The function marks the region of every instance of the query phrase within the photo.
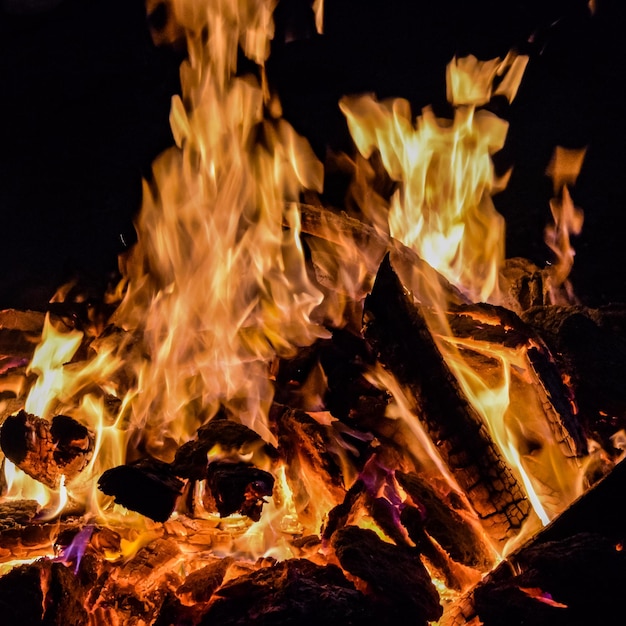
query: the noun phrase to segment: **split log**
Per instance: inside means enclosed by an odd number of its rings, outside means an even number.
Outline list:
[[[116,503],[121,505],[130,510],[135,511],[157,522],[163,522],[167,520],[175,509],[178,498],[182,493],[184,482],[174,472],[171,465],[159,460],[151,458],[146,458],[132,463],[115,467],[105,471],[101,476],[98,482],[98,488],[107,495],[114,497]]]
[[[626,368],[626,311],[623,306],[609,306],[599,309],[577,306],[563,307],[534,307],[524,313],[523,319],[540,334],[555,356],[560,369],[569,377],[575,396],[579,412],[578,418],[582,423],[588,437],[595,440],[614,458],[622,452],[613,440],[615,434],[626,427],[626,390],[622,374]]]
[[[499,545],[517,534],[530,511],[530,505],[521,487],[491,438],[484,422],[464,394],[458,382],[446,364],[417,305],[406,293],[387,256],[381,265],[371,294],[366,298],[364,316],[364,336],[372,345],[382,363],[410,393],[415,411],[447,466],[469,499],[490,537]]]
[[[17,414],[6,418],[0,430],[0,447],[8,459],[28,475],[53,489],[58,489],[63,475],[68,481],[76,476],[88,463],[92,457],[95,438],[94,434],[87,428],[71,417],[63,415],[56,415],[51,422],[28,413],[23,410]]]
[[[564,383],[564,375],[552,351],[536,329],[522,320],[516,313],[500,306],[478,303],[478,304],[453,306],[447,317],[454,337],[470,339],[480,348],[479,344],[498,345],[518,351],[522,350],[525,354],[526,368],[522,375],[516,377],[517,385],[510,385],[511,405],[516,403],[515,391],[520,397],[517,403],[528,408],[527,415],[531,413],[531,406],[537,406],[543,417],[547,419],[555,439],[565,457],[583,456],[587,455],[587,437],[575,409],[575,396],[571,388]],[[512,368],[514,377],[518,369]]]
[[[438,593],[427,570],[421,561],[418,552],[382,541],[374,531],[353,526],[349,526],[339,530],[333,535],[332,544],[342,568],[366,582],[367,588],[366,594],[371,594],[376,601],[386,608],[387,615],[401,624],[410,615],[412,624],[424,624],[439,619],[443,612]]]
[[[237,513],[245,515],[254,521],[259,521],[266,498],[272,495],[274,484],[274,478],[270,473],[243,462],[216,461],[209,463],[207,473],[207,486],[211,493],[220,517],[224,517]]]
[[[623,593],[623,582],[626,578],[626,555],[623,550],[626,539],[626,528],[619,499],[615,497],[626,489],[626,464],[618,463],[613,470],[570,505],[565,511],[531,539],[512,553],[468,593],[448,608],[441,626],[462,626],[476,619],[486,626],[520,626],[524,624],[543,626],[567,626],[575,624],[613,623],[616,599]]]

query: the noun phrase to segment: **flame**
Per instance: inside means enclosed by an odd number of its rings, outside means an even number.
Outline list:
[[[550,207],[553,219],[553,223],[546,226],[544,235],[546,243],[554,253],[556,261],[550,268],[549,279],[549,288],[551,301],[555,304],[576,304],[577,300],[568,278],[574,263],[575,251],[571,244],[570,236],[580,234],[583,225],[584,217],[583,211],[575,206],[569,191],[569,186],[574,185],[581,169],[585,155],[586,149],[567,149],[557,145],[546,173],[553,181],[555,196],[550,202]]]
[[[498,290],[498,274],[504,260],[504,221],[493,205],[490,195],[496,184],[491,155],[503,146],[508,123],[486,110],[477,110],[473,104],[457,106],[453,122],[436,118],[431,108],[425,108],[413,126],[409,102],[402,99],[380,102],[370,96],[344,97],[340,103],[357,148],[368,159],[376,149],[380,152],[383,164],[391,178],[402,184],[392,198],[388,218],[391,235],[409,247],[473,299],[487,301],[496,297]],[[458,64],[451,63],[448,73],[453,97],[483,101],[476,94],[466,93],[461,87],[464,82],[454,80],[459,74]]]
[[[182,96],[173,99],[170,119],[177,146],[163,154],[154,164],[153,181],[144,185],[144,203],[137,225],[140,243],[131,273],[127,296],[117,313],[117,323],[127,328],[141,329],[150,359],[138,364],[138,393],[133,403],[133,427],[145,433],[151,452],[166,457],[167,438],[181,444],[222,405],[234,408],[234,413],[270,442],[273,438],[265,423],[273,392],[267,362],[325,334],[324,330],[309,318],[322,296],[308,279],[304,262],[296,202],[303,187],[321,190],[322,167],[309,146],[279,115],[281,109],[276,99],[269,100],[263,81],[263,67],[271,34],[272,2],[216,3],[203,11],[195,4],[181,1],[173,5],[178,19],[187,30],[189,58],[181,67]],[[235,77],[237,46],[241,44],[248,57],[260,65],[261,83],[256,76]]]

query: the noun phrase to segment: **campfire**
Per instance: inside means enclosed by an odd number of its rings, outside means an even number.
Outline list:
[[[121,280],[94,303],[73,284],[61,286],[46,311],[0,311],[0,574],[0,599],[7,624],[237,625],[319,624],[324,619],[353,624],[593,624],[612,615],[611,595],[619,593],[626,569],[615,493],[624,488],[625,400],[621,380],[624,316],[619,306],[593,310],[579,303],[569,278],[575,252],[570,238],[584,227],[583,213],[571,197],[586,153],[557,146],[547,172],[553,184],[552,219],[544,231],[554,262],[542,269],[524,258],[506,258],[503,220],[491,200],[508,182],[494,173],[493,157],[505,144],[508,126],[493,103],[514,102],[529,59],[520,53],[484,61],[471,56],[450,59],[446,76],[451,116],[441,118],[429,107],[415,115],[407,101],[349,93],[338,102],[354,143],[354,154],[331,154],[325,164],[286,119],[265,68],[273,34],[273,0],[236,3],[174,0],[166,37],[187,50],[180,71],[182,92],[172,99],[170,121],[175,145],[158,156],[144,185],[135,245],[120,257]],[[332,169],[351,179],[343,207],[323,200],[325,178]],[[320,29],[324,4],[314,2]]]

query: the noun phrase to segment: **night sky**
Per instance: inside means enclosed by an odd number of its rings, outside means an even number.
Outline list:
[[[531,57],[517,100],[500,112],[511,124],[506,147],[497,157],[498,167],[514,166],[511,184],[494,202],[507,221],[507,256],[526,257],[542,267],[551,257],[541,234],[548,219],[551,185],[544,172],[555,144],[589,149],[573,198],[586,214],[582,234],[572,242],[577,252],[573,276],[576,293],[589,306],[626,302],[626,249],[621,216],[626,206],[626,190],[623,183],[626,161],[626,126],[623,87],[626,65],[622,36],[623,24],[619,0],[597,0],[593,17],[584,0],[510,1],[326,0],[325,34],[315,34],[307,0],[281,1],[276,12],[277,31],[268,67],[270,82],[281,98],[286,118],[307,137],[322,160],[328,150],[351,150],[351,144],[336,102],[344,94],[370,92],[382,97],[399,96],[409,99],[416,113],[425,105],[445,106],[445,66],[453,56],[472,53],[484,59],[503,55],[513,48]],[[168,119],[170,96],[178,91],[179,50],[157,46],[151,38],[143,0],[47,0],[4,0],[0,0],[0,80],[2,100],[0,159],[0,210],[2,214],[2,242],[0,246],[0,307],[43,307],[57,286],[77,271],[91,284],[102,284],[117,267],[117,254],[133,241],[133,219],[141,203],[141,178],[149,175],[151,161],[172,142]]]

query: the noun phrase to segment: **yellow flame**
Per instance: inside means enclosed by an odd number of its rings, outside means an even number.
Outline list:
[[[82,333],[78,331],[61,332],[57,330],[51,322],[49,314],[46,316],[41,341],[34,353],[28,371],[39,376],[31,388],[25,403],[25,410],[30,413],[43,418],[47,418],[53,402],[67,392],[67,375],[64,367],[71,359],[80,345],[83,337]]]
[[[296,345],[306,345],[326,332],[309,318],[322,296],[308,280],[301,246],[297,202],[301,188],[322,189],[322,167],[309,146],[283,119],[267,118],[265,89],[254,76],[235,77],[237,45],[242,45],[248,57],[261,64],[266,59],[271,28],[272,1],[251,2],[213,3],[202,10],[194,3],[176,2],[176,14],[188,33],[189,58],[181,67],[182,96],[172,99],[171,122],[177,146],[163,154],[154,165],[153,183],[144,185],[144,202],[137,226],[140,243],[125,302],[118,311],[117,322],[125,327],[142,329],[150,359],[138,364],[138,393],[133,402],[134,427],[145,431],[153,453],[163,455],[163,440],[184,441],[222,405],[230,406],[239,417],[270,442],[272,437],[264,422],[273,393],[266,364],[277,354],[289,354]]]

